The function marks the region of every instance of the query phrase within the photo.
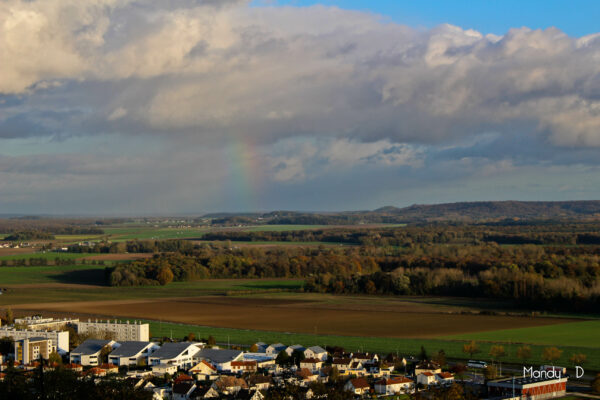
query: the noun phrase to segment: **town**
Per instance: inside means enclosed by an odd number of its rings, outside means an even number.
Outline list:
[[[336,392],[343,398],[449,398],[459,398],[454,391],[463,390],[456,383],[459,379],[473,398],[515,399],[515,390],[521,396],[537,400],[565,396],[568,376],[538,378],[512,377],[483,380],[483,368],[487,367],[486,363],[473,361],[468,364],[472,371],[455,365],[447,370],[438,362],[425,358],[406,357],[396,354],[376,354],[341,348],[258,342],[246,349],[236,346],[219,347],[213,337],[198,340],[191,334],[179,341],[164,338],[159,341],[150,341],[149,324],[137,321],[61,319],[38,316],[29,316],[14,319],[10,325],[0,327],[3,348],[10,351],[0,355],[1,368],[0,381],[6,381],[11,375],[63,370],[97,382],[110,378],[127,382],[131,387],[147,394],[148,398],[181,400],[214,398],[248,399],[257,400],[275,398],[285,392],[283,398],[322,398]],[[70,348],[70,344],[78,341],[77,347]]]

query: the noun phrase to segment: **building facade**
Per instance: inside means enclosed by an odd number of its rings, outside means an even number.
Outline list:
[[[149,341],[149,324],[142,323],[137,321],[132,323],[129,321],[122,323],[115,320],[114,322],[108,321],[88,320],[87,322],[81,321],[77,324],[77,332],[92,334],[97,333],[101,334],[106,332],[114,336],[114,340],[121,341]]]
[[[50,348],[50,352],[55,351],[61,353],[65,353],[69,352],[69,331],[43,331],[21,330],[4,327],[0,329],[0,337],[11,337],[14,341],[36,337],[40,337],[51,341]]]
[[[40,337],[32,337],[14,341],[14,351],[15,361],[24,364],[28,364],[41,358],[48,359],[49,355],[51,352],[51,341],[52,340]]]

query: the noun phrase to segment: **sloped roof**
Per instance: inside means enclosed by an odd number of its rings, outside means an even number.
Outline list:
[[[87,339],[77,347],[71,351],[71,354],[78,354],[89,355],[94,354],[98,352],[112,342],[109,340],[91,339]]]
[[[151,342],[141,341],[123,341],[125,342],[120,342],[120,346],[109,354],[111,356],[126,357],[132,357],[141,352],[149,345],[151,344]]]
[[[313,346],[311,347],[310,347],[306,350],[310,350],[317,354],[322,353],[326,353],[326,350],[319,346]]]
[[[187,342],[174,343],[166,342],[156,351],[150,356],[151,358],[170,359],[176,358],[178,356],[186,350],[191,347],[195,347],[196,349],[199,348],[195,346],[195,343]]]
[[[205,359],[213,363],[224,363],[235,360],[237,358],[242,354],[242,351],[237,350],[215,349],[203,349],[194,356],[200,359]]]
[[[365,378],[355,378],[357,379],[353,379],[350,381],[353,387],[357,389],[362,388],[364,388],[371,387]]]

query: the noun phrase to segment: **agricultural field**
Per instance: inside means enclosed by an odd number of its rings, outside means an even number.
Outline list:
[[[40,259],[44,259],[49,261],[53,261],[58,258],[64,260],[73,260],[80,259],[86,257],[97,256],[100,254],[90,253],[83,254],[81,253],[51,252],[31,252],[29,253],[25,253],[9,255],[0,255],[0,262],[4,260],[9,261],[24,260],[28,260],[31,258]]]
[[[515,343],[526,343],[552,345],[561,344],[572,346],[576,346],[595,347],[600,348],[600,320],[595,320],[591,321],[583,321],[566,323],[553,326],[551,330],[546,327],[534,327],[511,329],[506,329],[476,333],[453,335],[446,336],[447,339],[472,340],[494,342]]]
[[[367,351],[385,354],[390,353],[397,353],[401,355],[418,355],[422,345],[430,355],[443,349],[448,358],[465,360],[471,358],[461,350],[466,341],[422,338],[397,338],[363,337],[335,335],[322,335],[274,332],[254,330],[230,329],[162,322],[154,320],[146,320],[150,325],[151,335],[155,337],[168,337],[181,338],[190,333],[194,333],[199,338],[206,338],[210,335],[214,336],[218,343],[226,343],[248,345],[260,341],[271,343],[280,342],[289,345],[298,343],[307,346],[318,345],[322,346],[333,345],[341,346],[350,351]],[[570,366],[569,357],[575,353],[587,354],[586,371],[600,371],[600,349],[596,347],[570,346],[558,345],[563,352],[561,358],[556,361],[556,365]],[[522,364],[524,362],[516,357],[516,352],[519,344],[510,344],[504,346],[508,356],[501,360],[506,363]],[[539,365],[547,363],[540,357],[545,346],[541,345],[531,345],[532,353],[532,358],[526,361],[534,365]],[[479,359],[490,360],[489,353],[491,347],[494,343],[480,342],[480,353],[473,356]],[[561,325],[551,325],[556,327]]]
[[[68,265],[70,266],[38,266],[16,267],[9,266],[5,267],[0,267],[0,287],[5,287],[13,285],[52,284],[58,283],[65,284],[73,284],[96,285],[105,281],[105,267],[92,265],[78,266]],[[9,296],[5,294],[2,296],[2,300]]]
[[[565,321],[557,318],[476,315],[455,313],[441,313],[431,306],[425,304],[418,306],[393,302],[386,305],[338,301],[334,303],[308,299],[281,296],[274,302],[272,298],[225,296],[204,296],[190,298],[127,300],[129,301],[114,300],[53,304],[34,304],[33,307],[51,311],[68,311],[86,314],[94,313],[121,317],[159,319],[198,325],[273,331],[359,336],[376,336],[398,338],[431,338],[450,333],[454,334],[496,330],[506,326],[528,327],[552,325]]]

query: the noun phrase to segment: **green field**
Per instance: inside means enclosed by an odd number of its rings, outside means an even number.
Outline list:
[[[226,295],[239,292],[243,293],[252,291],[257,292],[284,290],[296,290],[303,286],[303,280],[209,280],[194,282],[174,282],[164,286],[114,287],[107,286],[87,287],[78,287],[74,285],[67,288],[55,287],[33,288],[33,287],[9,289],[4,295],[0,296],[0,307],[4,305],[53,302],[112,300],[178,297],[191,297],[211,295]],[[0,267],[0,288],[3,285],[51,283],[85,283],[86,277],[95,278],[97,284],[104,279],[104,267],[98,266],[91,266],[79,267],[68,266],[64,267],[14,267],[19,269],[17,275],[8,271],[13,267]],[[73,278],[80,278],[83,282],[75,282]],[[32,272],[23,271],[31,268]],[[6,268],[7,272],[3,273]]]
[[[9,261],[22,260],[29,260],[30,258],[43,259],[50,260],[51,261],[57,258],[62,259],[78,259],[86,257],[94,256],[100,254],[92,253],[77,253],[55,252],[36,252],[34,253],[24,253],[13,255],[8,255],[0,256],[0,261],[5,260]]]
[[[405,339],[303,334],[206,327],[200,326],[153,321],[147,321],[150,325],[151,335],[155,337],[168,337],[181,338],[190,333],[194,333],[198,338],[214,336],[219,343],[227,343],[247,345],[260,341],[271,343],[280,342],[287,345],[299,343],[305,346],[319,345],[323,347],[330,345],[342,346],[349,351],[368,351],[382,354],[395,353],[402,355],[418,355],[422,345],[431,354],[443,349],[448,357],[456,359],[469,359],[469,355],[463,353],[462,348],[465,341],[436,339]],[[562,357],[556,361],[556,365],[570,366],[568,359],[573,353],[582,353],[587,355],[586,369],[600,371],[600,347],[572,346],[562,346],[558,346],[563,352]],[[501,361],[519,364],[523,362],[515,356],[519,344],[504,345],[508,356]],[[540,357],[545,346],[539,345],[531,345],[533,355],[532,359],[526,362],[540,365],[547,363]],[[478,359],[490,360],[489,353],[492,343],[479,343],[481,352],[473,356]],[[548,329],[556,327],[551,325]]]
[[[97,284],[105,281],[104,266],[97,266],[87,265],[85,266],[56,266],[0,267],[0,285],[35,284],[60,283]],[[10,296],[6,295],[2,297],[5,299]]]
[[[548,327],[537,327],[513,329],[500,330],[463,335],[458,335],[443,337],[446,339],[456,339],[511,343],[525,343],[549,345],[561,344],[571,346],[579,346],[600,348],[600,320],[587,321],[567,323]]]

